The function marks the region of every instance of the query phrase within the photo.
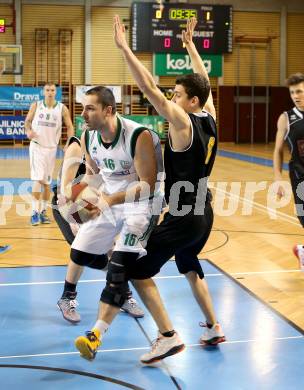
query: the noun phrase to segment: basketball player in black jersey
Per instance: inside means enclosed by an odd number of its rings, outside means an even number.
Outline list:
[[[278,120],[275,146],[273,158],[274,174],[274,179],[278,182],[277,191],[278,198],[285,196],[285,192],[283,186],[279,184],[282,180],[283,152],[284,143],[286,140],[291,156],[289,163],[289,175],[295,202],[297,215],[302,226],[304,227],[304,74],[297,73],[292,75],[288,78],[286,83],[289,88],[291,98],[295,106],[294,108],[281,114]],[[301,270],[304,271],[304,249],[303,245],[295,245],[293,249],[294,253],[298,257]]]
[[[129,276],[160,329],[164,327],[168,328],[166,313],[151,309],[150,302],[156,299],[152,290],[145,287],[146,281],[157,273],[165,262],[175,255],[175,260],[179,271],[185,275],[190,284],[194,296],[206,318],[206,329],[200,340],[202,344],[217,344],[226,340],[220,325],[216,319],[211,299],[201,266],[197,256],[204,246],[210,234],[213,222],[213,211],[210,203],[211,197],[206,183],[212,169],[217,149],[217,133],[215,119],[215,112],[208,75],[192,39],[193,32],[197,22],[195,18],[188,21],[186,31],[182,31],[182,40],[191,58],[194,74],[180,77],[176,82],[172,101],[168,101],[157,86],[151,74],[141,63],[130,49],[125,34],[125,28],[117,15],[114,20],[114,37],[116,45],[121,51],[138,86],[152,104],[158,113],[169,121],[169,134],[165,149],[165,170],[166,174],[165,189],[166,199],[169,205],[169,212],[165,214],[164,220],[152,233],[148,241],[147,250],[148,254],[135,262],[125,265]],[[140,360],[148,364],[166,357],[169,340],[160,333],[158,338],[150,351],[142,356]],[[98,318],[110,324],[117,313],[114,307],[101,302]],[[82,340],[90,349],[94,348],[94,340]]]

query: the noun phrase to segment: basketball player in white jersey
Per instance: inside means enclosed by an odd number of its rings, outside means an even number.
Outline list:
[[[81,148],[80,140],[74,136],[67,141],[63,162],[58,174],[57,185],[53,187],[54,195],[52,199],[52,209],[54,218],[68,244],[72,245],[75,237],[80,226],[78,223],[68,222],[60,212],[59,200],[61,196],[61,191],[72,182],[77,182],[86,173],[86,163]],[[71,284],[67,281],[74,277],[70,274],[67,275],[62,295],[57,304],[62,313],[64,319],[74,324],[80,321],[80,316],[76,309],[78,305],[76,298],[77,294],[76,289],[76,285]],[[144,316],[144,312],[133,297],[131,290],[129,289],[126,300],[120,310],[135,318],[140,318]],[[92,262],[86,265],[90,268],[100,270],[107,264],[109,255],[103,254],[96,255]],[[81,273],[81,267],[77,267],[77,277],[75,281]],[[71,271],[73,273],[73,266]],[[1,254],[1,246],[0,251]]]
[[[25,121],[25,128],[27,137],[31,140],[29,150],[30,158],[31,180],[33,180],[32,195],[32,208],[31,225],[45,224],[49,224],[50,220],[46,214],[47,205],[50,195],[50,185],[55,164],[57,147],[61,137],[62,129],[62,117],[67,127],[67,134],[68,138],[75,134],[69,111],[67,107],[61,103],[55,100],[56,92],[56,86],[52,83],[46,83],[44,87],[44,100],[32,103]]]

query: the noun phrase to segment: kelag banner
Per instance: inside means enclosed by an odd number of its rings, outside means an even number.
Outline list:
[[[162,76],[172,76],[193,73],[191,61],[189,55],[185,54],[167,53],[168,54],[158,53],[154,53],[153,56],[153,70],[155,75]],[[222,76],[222,55],[200,55],[203,61],[209,77],[218,77]]]
[[[20,87],[0,86],[0,110],[28,110],[33,102],[44,99],[43,94],[43,87]],[[62,91],[61,87],[57,87],[56,100],[61,102],[62,98]]]
[[[124,115],[122,116],[126,118],[132,120],[139,123],[148,128],[157,132],[160,138],[163,139],[165,138],[164,122],[164,118],[160,116],[155,116],[153,115],[147,116],[141,115],[143,116],[137,115],[138,116],[130,115]],[[84,121],[82,117],[80,116],[76,116],[75,119],[75,130],[76,136],[80,138],[81,134],[83,130],[83,125]]]
[[[5,139],[25,139],[27,138],[25,134],[24,123],[25,117],[23,116],[0,116],[0,140]]]

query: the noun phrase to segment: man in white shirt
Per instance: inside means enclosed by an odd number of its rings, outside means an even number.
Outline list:
[[[74,129],[68,108],[61,103],[56,101],[56,87],[54,83],[46,83],[44,87],[44,100],[32,103],[25,121],[25,128],[27,136],[31,141],[29,150],[30,158],[31,180],[33,180],[32,195],[32,206],[31,225],[35,226],[40,223],[45,224],[49,224],[50,220],[46,214],[47,205],[50,195],[50,190],[49,186],[51,182],[56,159],[57,147],[61,137],[62,129],[62,117],[67,128],[67,134],[68,138],[74,135]]]

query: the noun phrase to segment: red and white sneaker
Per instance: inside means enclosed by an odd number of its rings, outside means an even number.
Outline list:
[[[176,331],[172,337],[166,337],[162,335],[158,332],[158,337],[152,344],[151,351],[141,356],[140,361],[145,364],[149,364],[154,363],[163,359],[167,357],[178,353],[184,350],[185,346]]]
[[[299,266],[302,272],[303,271],[304,273],[304,246],[302,245],[295,245],[293,248],[293,252],[298,259],[299,261]]]
[[[221,327],[222,326],[218,323],[214,324],[210,329],[207,325],[207,324],[202,323],[198,324],[202,327],[206,327],[205,331],[200,338],[200,343],[203,345],[216,345],[225,341],[226,341],[226,339]]]

